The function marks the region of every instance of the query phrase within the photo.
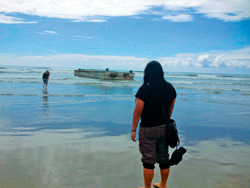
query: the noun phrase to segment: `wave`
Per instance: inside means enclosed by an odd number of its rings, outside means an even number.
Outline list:
[[[229,91],[246,92],[250,92],[250,83],[210,83],[206,82],[204,83],[200,82],[184,81],[172,81],[171,83],[173,84],[176,89],[182,89],[201,90],[205,90],[212,91],[210,90],[221,91]],[[139,81],[111,81],[95,80],[91,79],[87,80],[82,80],[71,78],[60,78],[62,79],[56,78],[58,79],[50,79],[49,84],[70,85],[94,86],[99,87],[132,87],[136,88],[141,86],[142,83]],[[34,78],[25,78],[5,79],[1,79],[0,77],[0,82],[15,83],[42,83],[42,79]]]
[[[250,79],[249,75],[238,75],[216,74],[177,73],[167,73],[165,77],[168,81],[172,83],[176,89],[183,89],[188,90],[199,91],[199,90],[212,93],[219,94],[226,91],[233,92],[247,93],[250,92]],[[143,78],[144,72],[140,71],[134,71],[135,75],[135,81],[111,81],[95,79],[88,78],[76,77],[74,75],[73,69],[50,68],[51,74],[51,79],[49,80],[49,84],[74,85],[90,86],[103,87],[127,87],[136,88],[140,87],[143,82]],[[47,68],[7,68],[3,67],[0,69],[0,73],[7,73],[5,74],[0,74],[0,82],[13,83],[29,83],[42,84],[42,74]]]
[[[56,97],[84,97],[87,95],[77,94],[29,94],[25,93],[21,94],[13,93],[0,93],[0,95],[8,95],[23,96],[42,96],[47,97],[51,96]]]
[[[228,104],[238,106],[249,106],[249,104],[245,103],[241,103],[231,102],[223,101],[209,100],[192,99],[188,98],[181,98],[180,100],[180,98],[177,100],[184,101],[196,101],[205,103],[209,103],[222,104]]]
[[[166,79],[175,79],[188,81],[193,80],[214,80],[239,81],[250,81],[250,77],[247,75],[236,75],[216,74],[205,74],[185,73],[166,73],[165,76]],[[8,74],[6,73],[13,74],[19,74],[23,75],[36,74],[40,78],[47,68],[9,68],[1,67],[0,70],[0,74],[3,73]],[[69,77],[74,75],[74,70],[72,69],[48,68],[51,73],[51,75],[60,75],[69,76]],[[140,80],[141,80],[144,75],[144,71],[134,71],[135,75],[135,80],[136,78]]]
[[[193,77],[197,77],[199,75],[197,74],[186,74],[186,76]]]
[[[221,82],[207,82],[191,81],[183,81],[179,80],[175,81],[176,80],[170,82],[174,85],[177,84],[185,85],[185,84],[189,85],[193,84],[200,85],[212,85],[225,86],[229,86],[233,85],[238,86],[250,86],[250,83],[244,83],[238,82],[234,83],[230,82],[231,83]]]
[[[230,91],[245,92],[250,92],[250,88],[241,88],[237,89],[233,88],[220,88],[222,87],[218,88],[210,87],[211,88],[205,87],[200,87],[198,86],[196,87],[192,85],[193,86],[175,86],[176,89],[185,89],[198,90],[213,91],[219,92],[222,91]]]
[[[33,73],[37,74],[37,73],[41,74],[44,72],[32,71],[24,71],[12,70],[8,71],[10,70],[7,71],[7,70],[3,71],[0,71],[0,73],[4,74],[8,73],[9,74],[35,74]]]
[[[50,79],[49,84],[70,85],[77,85],[88,86],[107,87],[139,87],[141,86],[141,82],[135,81],[121,81],[119,82],[113,81],[107,82],[109,81],[98,81],[100,80],[94,81],[82,81],[71,79],[67,79],[63,80],[59,79],[54,79],[56,80],[51,80]],[[42,79],[4,79],[0,79],[0,82],[11,83],[36,83],[34,84],[42,83]]]
[[[40,81],[36,80],[38,81],[32,80],[28,81],[14,80],[0,80],[0,82],[14,83],[42,83],[42,81],[38,80]]]
[[[208,74],[198,74],[197,77],[204,78],[208,79],[206,78],[211,79],[217,79],[218,77],[218,75],[214,75],[210,74],[212,75]]]
[[[124,94],[107,95],[95,94],[28,94],[24,93],[24,94],[19,93],[21,94],[13,93],[0,93],[0,95],[9,95],[30,96],[36,96],[51,97],[51,96],[56,97],[99,97],[97,98],[102,97],[113,97],[111,98],[117,97],[117,98],[121,97],[125,98],[123,97],[130,97],[134,95]]]
[[[47,69],[45,68],[32,68],[34,69],[30,68],[7,68],[4,67],[0,68],[0,73],[11,73],[9,74],[13,73],[26,74],[43,74]],[[73,75],[74,74],[74,70],[72,69],[48,69],[52,74],[56,75],[60,74],[64,74],[69,75],[69,74]]]
[[[229,75],[221,75],[221,77],[227,77],[225,78],[229,77],[230,78],[235,76]]]
[[[186,79],[191,80],[189,79],[200,80],[220,80],[225,81],[223,80],[232,81],[250,81],[250,77],[248,76],[241,76],[225,75],[207,74],[169,74],[165,76],[166,79],[170,78],[179,79]]]
[[[198,83],[190,81],[171,81],[172,84],[198,84]]]
[[[206,91],[206,93],[219,94],[224,93],[222,91],[218,91],[214,90],[216,91]]]

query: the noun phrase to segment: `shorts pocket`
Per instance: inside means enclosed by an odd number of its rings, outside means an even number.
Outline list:
[[[144,134],[145,138],[155,138],[156,136],[156,130],[149,128],[147,130],[147,127],[144,131]]]

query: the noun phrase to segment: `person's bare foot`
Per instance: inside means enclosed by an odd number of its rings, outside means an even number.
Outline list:
[[[153,183],[154,188],[166,188],[168,187],[161,187],[160,184],[161,183]]]
[[[160,183],[153,183],[153,186],[156,188],[160,188]]]

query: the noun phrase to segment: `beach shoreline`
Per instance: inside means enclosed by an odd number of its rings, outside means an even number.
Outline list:
[[[137,143],[133,143],[130,138],[132,115],[135,103],[135,94],[142,82],[143,77],[142,73],[135,74],[135,81],[120,81],[116,82],[91,79],[76,78],[72,75],[70,70],[61,70],[51,71],[51,77],[46,93],[42,88],[41,74],[43,70],[39,68],[29,69],[5,69],[0,75],[1,86],[0,93],[0,188],[10,187],[27,188],[57,188],[99,187],[108,188],[112,187],[131,188],[143,185],[142,166]],[[250,185],[249,179],[250,175],[248,171],[250,162],[249,134],[250,128],[248,124],[250,108],[249,96],[250,92],[248,88],[250,81],[249,77],[224,77],[216,75],[195,75],[176,73],[166,74],[166,78],[177,88],[177,99],[173,117],[176,121],[180,133],[181,143],[187,150],[183,160],[179,165],[171,168],[168,187],[183,187],[202,188],[213,187],[217,188],[228,187],[238,188]],[[155,181],[159,181],[160,177],[157,164],[155,176]]]

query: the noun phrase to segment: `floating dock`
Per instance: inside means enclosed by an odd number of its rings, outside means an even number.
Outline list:
[[[74,70],[74,75],[77,76],[82,77],[93,78],[107,80],[133,80],[134,78],[134,74],[132,70],[131,70],[128,72],[124,72],[110,71],[107,67],[105,71],[90,69],[82,69]]]

